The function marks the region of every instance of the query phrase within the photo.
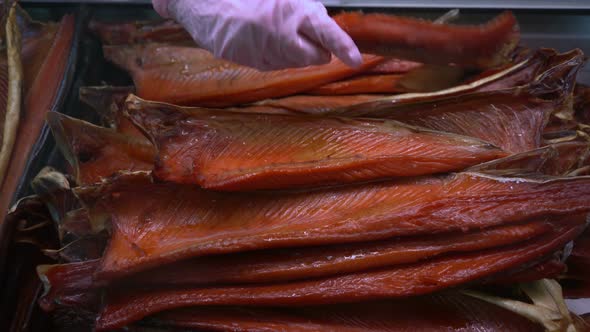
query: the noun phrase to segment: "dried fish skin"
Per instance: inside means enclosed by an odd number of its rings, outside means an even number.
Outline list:
[[[168,183],[154,183],[147,173],[120,174],[102,184],[74,189],[76,193],[90,213],[91,217],[107,215],[112,223],[113,233],[96,278],[107,280],[193,257],[271,248],[298,247],[370,241],[402,236],[473,230],[517,222],[546,215],[567,215],[590,212],[590,177],[542,178],[535,179],[507,178],[475,173],[465,173],[444,177],[413,179],[301,191],[231,193],[202,190],[193,185],[180,185]]]
[[[10,161],[0,195],[0,211],[6,211],[10,205],[24,169],[30,152],[41,131],[46,113],[54,107],[61,83],[69,60],[74,35],[75,17],[66,14],[61,21],[53,43],[41,66],[35,79],[24,99],[24,109],[17,135],[19,139],[14,143],[13,156]]]
[[[382,14],[364,14],[356,12],[339,14],[333,17],[336,22],[355,42],[362,52],[387,56],[391,56],[403,59],[436,64],[453,64],[483,68],[492,67],[505,62],[518,43],[519,37],[519,31],[516,19],[511,12],[504,12],[484,25],[478,26],[462,26],[442,24],[421,20]]]
[[[315,87],[360,73],[383,61],[382,57],[371,55],[363,55],[364,61],[359,68],[353,69],[336,59],[325,65],[264,72],[216,58],[206,50],[197,48],[150,44],[148,45],[120,46],[104,46],[103,51],[107,59],[130,73],[134,81],[137,93],[142,98],[186,106],[223,107],[245,104],[271,98],[283,97],[305,91]]]
[[[580,142],[572,141],[552,144],[541,148],[513,155],[477,165],[469,168],[468,171],[490,173],[498,172],[500,174],[507,174],[507,172],[512,172],[516,174],[537,173],[554,176],[565,176],[582,167],[590,160],[590,144],[585,142]]]
[[[60,265],[41,265],[37,267],[37,273],[44,286],[45,291],[39,300],[39,304],[44,311],[55,311],[56,305],[68,307],[76,307],[80,306],[93,308],[96,310],[100,301],[98,292],[92,290],[94,283],[92,279],[92,273],[98,265],[98,260],[87,261]]]
[[[123,170],[132,171],[151,170],[155,159],[155,151],[152,145],[146,140],[120,134],[111,129],[96,126],[84,121],[78,120],[56,112],[47,113],[47,121],[57,142],[60,149],[72,167],[76,182],[83,185],[99,182],[104,178]]]
[[[387,269],[355,274],[351,274],[330,278],[280,284],[245,286],[236,286],[201,288],[184,288],[129,292],[112,292],[108,295],[106,303],[98,318],[96,327],[99,331],[120,327],[158,312],[179,308],[203,305],[276,306],[292,306],[343,303],[421,295],[474,281],[549,254],[580,234],[585,226],[583,222],[558,226],[553,234],[539,237],[524,244],[463,255],[450,256],[427,262]]]
[[[118,280],[109,282],[110,287],[129,288],[151,288],[177,286],[189,286],[224,284],[272,283],[338,275],[417,262],[450,253],[470,252],[519,243],[554,230],[550,222],[536,221],[520,225],[503,226],[479,232],[444,234],[440,236],[428,236],[404,239],[393,239],[376,242],[305,248],[294,248],[197,258],[163,266]],[[75,293],[98,292],[103,283],[89,281],[99,267],[99,261],[93,260],[84,262],[46,267],[40,273],[45,284],[46,293],[41,301],[46,304],[55,304],[68,305],[59,298],[78,298]],[[58,273],[48,273],[51,271],[61,271]],[[54,309],[47,305],[46,310]],[[89,280],[81,284],[80,280]]]
[[[354,116],[391,119],[414,125],[436,130],[449,132],[481,139],[497,146],[510,153],[520,153],[541,147],[543,131],[549,120],[550,115],[565,103],[565,97],[557,98],[553,97],[553,89],[548,91],[539,86],[539,89],[531,88],[519,88],[480,93],[476,93],[424,102],[394,106],[381,111],[369,110],[351,113],[339,114],[345,116]]]
[[[375,100],[387,97],[384,95],[376,95],[372,94],[368,95],[364,94],[358,95],[328,96],[319,96],[297,95],[281,98],[264,100],[253,104],[249,107],[262,107],[271,109],[284,110],[295,113],[320,114],[328,114],[333,111],[340,108]]]
[[[274,189],[351,183],[392,177],[415,176],[457,171],[478,163],[503,157],[506,153],[484,142],[469,138],[426,130],[391,121],[380,120],[242,113],[185,109],[177,107],[146,103],[129,96],[126,109],[132,121],[148,134],[159,151],[153,175],[160,180],[182,183],[193,183],[209,189],[235,191],[259,189]]]
[[[9,10],[5,28],[6,34],[6,50],[7,76],[6,103],[0,107],[4,107],[3,118],[1,122],[3,128],[0,132],[0,185],[4,182],[17,137],[21,113],[23,82],[23,67],[21,59],[21,52],[22,46],[21,33],[18,27],[16,19],[16,4],[13,4]]]

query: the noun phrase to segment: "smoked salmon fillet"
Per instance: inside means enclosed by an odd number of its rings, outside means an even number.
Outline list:
[[[578,169],[587,165],[590,161],[590,143],[573,141],[553,144],[537,149],[513,155],[477,165],[469,168],[468,171],[491,173],[496,172],[502,174],[506,174],[507,172],[528,173],[537,173],[555,176],[565,176]]]
[[[371,241],[400,236],[431,234],[461,230],[465,231],[512,223],[549,214],[556,215],[590,212],[590,177],[543,178],[529,179],[514,176],[506,178],[474,173],[464,173],[442,177],[432,177],[301,191],[257,192],[235,193],[206,191],[193,185],[181,185],[169,183],[153,183],[149,175],[143,172],[117,175],[110,180],[91,186],[75,188],[75,193],[89,211],[91,217],[110,220],[113,231],[96,279],[108,280],[192,257],[264,249]]]
[[[430,21],[373,13],[365,14],[358,12],[337,14],[333,17],[337,24],[351,37],[362,52],[381,55],[385,55],[427,63],[444,64],[453,63],[458,65],[484,68],[491,67],[504,63],[519,41],[519,31],[516,19],[511,12],[504,12],[489,22],[480,26],[464,26],[445,24],[438,24]]]
[[[352,302],[413,296],[431,293],[435,291],[471,282],[537,259],[558,250],[582,232],[585,226],[584,220],[571,221],[557,227],[551,234],[539,237],[523,244],[460,255],[451,255],[430,261],[397,267],[320,279],[287,283],[254,285],[250,286],[224,286],[204,288],[184,287],[130,291],[114,290],[108,293],[106,303],[97,320],[96,329],[100,331],[121,327],[150,315],[171,309],[203,305],[284,306],[295,306]]]
[[[118,46],[103,46],[105,58],[131,73],[138,94],[141,98],[189,106],[224,107],[248,103],[270,98],[282,97],[305,91],[315,87],[360,73],[376,65],[384,60],[381,56],[363,55],[363,65],[356,69],[351,68],[336,59],[325,65],[265,72],[239,65],[223,60],[214,58],[212,54],[205,50],[198,48],[150,44],[148,45]]]
[[[296,308],[207,307],[199,307],[179,309],[158,314],[148,319],[144,324],[162,327],[169,327],[244,332],[250,331],[321,332],[331,332],[335,331],[348,332],[407,332],[422,331],[426,332],[449,331],[502,331],[525,332],[542,332],[543,328],[538,324],[498,306],[470,297],[454,293],[446,293],[438,295],[416,297],[399,300],[394,300],[337,305],[315,306]]]
[[[343,116],[363,117],[392,119],[413,125],[477,138],[491,143],[510,153],[520,153],[541,147],[543,143],[543,131],[549,120],[552,113],[569,106],[568,97],[564,90],[557,90],[544,82],[551,81],[557,78],[552,77],[532,86],[485,92],[479,92],[421,102],[400,104],[381,109],[361,109],[357,107],[352,112],[335,110],[333,113]]]
[[[267,114],[247,114],[215,110],[187,109],[159,103],[147,103],[130,95],[127,101],[127,109],[132,121],[147,133],[158,150],[154,174],[157,179],[182,183],[193,183],[209,189],[237,191],[351,183],[392,177],[426,175],[461,170],[472,165],[506,156],[504,152],[486,143],[474,139],[407,126],[401,123],[383,120],[355,119]]]
[[[74,37],[75,20],[74,16],[66,15],[62,19],[56,32],[53,41],[49,50],[35,50],[45,54],[43,63],[39,66],[39,70],[25,96],[24,101],[24,112],[21,116],[20,123],[17,134],[17,139],[13,148],[12,157],[9,163],[6,175],[2,184],[0,195],[0,213],[4,214],[8,209],[13,199],[29,158],[29,154],[40,134],[44,123],[45,114],[55,106],[62,81],[64,80]],[[29,83],[24,83],[26,88]],[[25,61],[22,66],[26,66]],[[27,76],[25,72],[25,80]]]
[[[390,94],[406,92],[427,92],[440,90],[452,87],[459,83],[463,77],[463,70],[457,67],[445,66],[424,65],[405,73],[397,74],[365,75],[361,75],[351,78],[326,84],[304,92],[310,95],[343,95],[366,94]]]
[[[333,19],[353,40],[363,52],[396,57],[402,59],[419,61],[427,63],[446,64],[452,63],[465,66],[480,67],[491,67],[505,62],[519,42],[519,31],[516,19],[510,12],[503,13],[487,23],[479,26],[463,26],[438,23],[419,19],[382,14],[365,14],[358,12],[336,14]],[[170,21],[160,22],[143,22],[116,24],[92,21],[89,28],[98,35],[105,44],[127,44],[153,42],[161,42],[181,45],[194,43],[191,38],[181,26]]]
[[[553,230],[551,222],[535,221],[518,225],[502,226],[486,230],[467,233],[454,233],[403,239],[396,238],[374,242],[320,247],[277,249],[266,251],[258,251],[191,259],[163,266],[110,282],[111,287],[138,288],[166,287],[173,286],[260,283],[271,283],[330,276],[417,262],[450,253],[469,252],[509,245],[525,241]],[[91,278],[100,265],[100,260],[90,260],[83,262],[38,267],[38,272],[46,291],[39,301],[46,311],[52,310],[57,306],[74,306],[83,304],[77,295],[89,292],[98,292],[104,283],[96,282]]]
[[[452,98],[458,98],[464,95],[476,92],[500,92],[520,86],[540,85],[543,91],[554,91],[568,98],[574,88],[577,71],[585,64],[585,57],[582,51],[577,49],[559,55],[553,50],[541,49],[532,55],[506,67],[487,72],[477,79],[455,87],[434,92],[424,93],[406,93],[350,105],[335,110],[331,113],[342,114],[352,116],[364,114],[374,114],[385,113],[392,108],[421,103],[435,103],[440,100],[444,100]],[[487,87],[493,85],[493,89]]]
[[[148,170],[152,169],[155,158],[155,150],[152,144],[144,138],[142,139],[118,133],[112,129],[100,127],[81,120],[75,119],[56,112],[47,113],[47,122],[60,149],[72,168],[77,183],[81,185],[96,183],[102,179],[122,170],[135,171]]]

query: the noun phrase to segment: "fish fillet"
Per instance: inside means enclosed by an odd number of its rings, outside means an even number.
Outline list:
[[[462,26],[443,24],[412,18],[407,18],[381,14],[364,14],[356,12],[338,14],[333,17],[335,21],[353,40],[361,50],[374,54],[392,56],[407,60],[423,61],[427,63],[446,64],[450,63],[478,67],[489,67],[505,62],[518,43],[519,33],[516,18],[509,12],[505,12],[486,24],[479,26]],[[92,21],[89,28],[106,44],[129,44],[151,42],[162,42],[182,45],[194,43],[191,38],[181,26],[171,21],[159,22],[143,22],[116,24]]]
[[[554,96],[554,90],[545,90],[542,82],[538,86],[526,88],[518,88],[469,94],[465,95],[403,105],[392,106],[387,109],[377,111],[373,109],[359,110],[352,113],[345,113],[340,115],[391,119],[418,126],[477,138],[491,143],[511,153],[520,153],[541,147],[543,131],[549,120],[551,113],[567,104],[566,96]]]
[[[113,291],[108,294],[105,306],[98,317],[96,327],[99,331],[121,327],[150,315],[171,309],[203,305],[290,306],[356,302],[361,301],[412,296],[424,294],[474,281],[544,256],[560,248],[581,233],[584,227],[584,221],[556,227],[554,234],[539,237],[521,245],[512,246],[469,254],[449,256],[427,262],[362,273],[350,274],[329,278],[280,284],[199,288],[158,289],[135,291]]]
[[[72,167],[76,182],[81,185],[99,182],[104,178],[122,170],[135,171],[152,169],[155,158],[155,149],[148,141],[118,133],[111,129],[96,126],[86,122],[72,118],[56,112],[47,113],[47,122],[60,149]]]
[[[105,58],[131,73],[138,95],[142,98],[182,105],[214,107],[223,107],[248,103],[270,98],[282,97],[302,92],[321,85],[351,76],[364,71],[383,61],[380,56],[364,55],[364,63],[357,69],[350,68],[336,59],[325,65],[265,72],[239,65],[223,60],[214,58],[212,54],[202,49],[197,48],[149,44],[151,45],[119,46],[104,46]]]
[[[447,253],[470,252],[522,242],[553,230],[550,222],[534,222],[519,225],[503,226],[479,232],[445,234],[438,236],[427,236],[405,239],[397,238],[376,242],[318,247],[280,249],[198,258],[162,266],[110,283],[112,287],[135,288],[148,288],[173,286],[258,283],[270,283],[330,276],[423,261],[427,259]],[[91,278],[100,265],[98,259],[83,262],[39,267],[38,273],[45,286],[45,292],[40,301],[46,311],[54,310],[56,306],[74,306],[82,302],[69,302],[87,298],[76,295],[91,292],[98,292],[103,283],[96,282]]]
[[[326,84],[304,92],[311,95],[343,95],[366,94],[387,94],[407,92],[427,92],[445,89],[455,85],[463,78],[463,70],[457,67],[445,66],[424,65],[406,73],[400,74],[364,75]]]
[[[464,26],[441,24],[418,19],[398,17],[384,14],[352,12],[335,15],[334,20],[355,42],[361,51],[367,53],[390,56],[427,63],[444,64],[452,63],[465,66],[480,67],[491,67],[505,62],[508,56],[517,45],[519,38],[518,26],[515,17],[509,12],[504,12],[484,25],[478,26]]]
[[[460,230],[465,231],[512,223],[549,214],[559,215],[590,212],[590,177],[574,177],[541,179],[505,178],[473,173],[466,173],[448,176],[348,186],[302,191],[230,193],[206,191],[191,185],[180,185],[168,183],[154,183],[145,172],[119,175],[104,183],[74,189],[77,195],[89,210],[91,218],[106,218],[112,222],[113,233],[96,279],[110,279],[192,257],[260,249],[320,245],[369,241],[409,235],[430,234]]]
[[[514,84],[521,85],[525,84],[529,85],[534,84],[542,86],[544,91],[564,91],[560,93],[568,98],[575,81],[575,75],[585,62],[584,54],[578,49],[562,54],[557,54],[552,50],[541,49],[532,55],[508,67],[488,72],[477,80],[454,87],[430,93],[414,93],[400,94],[388,97],[351,105],[334,111],[334,113],[351,115],[369,113],[382,113],[397,106],[421,103],[431,103],[479,91],[484,93],[488,85],[492,85],[496,88],[490,92],[504,91],[509,88],[515,88]],[[529,73],[529,65],[535,69],[534,80],[528,80],[529,76],[522,73]],[[562,111],[561,107],[556,111]]]
[[[505,156],[504,152],[484,142],[469,138],[425,130],[390,121],[364,119],[360,120],[329,117],[317,117],[264,114],[245,114],[218,110],[212,111],[185,109],[169,105],[146,103],[130,96],[127,101],[127,109],[132,121],[148,133],[158,150],[154,174],[156,178],[167,181],[198,184],[204,188],[235,191],[351,183],[390,177],[413,176],[461,170],[475,164]]]
[[[468,171],[491,173],[497,172],[501,174],[506,174],[507,172],[526,173],[537,173],[555,176],[565,176],[585,165],[590,161],[590,144],[585,142],[564,142],[550,145],[537,149],[513,155],[477,165],[469,168]]]
[[[45,58],[44,62],[41,66],[33,84],[27,93],[24,100],[24,109],[17,135],[18,139],[15,144],[7,172],[0,194],[0,211],[7,211],[24,170],[31,150],[41,131],[44,121],[45,114],[54,107],[60,86],[65,74],[70,55],[74,32],[74,24],[75,20],[73,16],[66,15],[62,20],[53,43]]]
[[[505,331],[542,332],[542,327],[521,316],[499,307],[474,298],[453,293],[446,294],[376,302],[367,302],[352,304],[283,309],[279,308],[219,307],[198,307],[175,310],[159,314],[146,322],[156,326],[224,331],[232,330],[238,332],[255,331],[306,331],[321,332],[336,331],[349,332],[380,331],[410,332],[417,331],[431,332],[440,331]]]
[[[327,96],[319,96],[297,95],[281,98],[264,100],[251,105],[251,107],[264,107],[272,109],[284,110],[296,113],[321,114],[331,112],[336,109],[362,103],[375,100],[386,97],[386,95],[366,95],[361,94],[357,95]]]

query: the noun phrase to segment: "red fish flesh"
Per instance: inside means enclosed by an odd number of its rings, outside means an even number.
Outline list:
[[[290,306],[355,302],[378,299],[402,297],[424,294],[473,281],[527,262],[555,251],[580,234],[584,227],[584,220],[556,227],[555,233],[534,239],[524,244],[470,254],[450,256],[422,263],[363,273],[351,274],[330,278],[280,284],[199,288],[185,288],[132,291],[113,291],[109,293],[106,304],[97,320],[97,331],[118,328],[158,312],[178,308],[202,305]]]
[[[184,109],[170,105],[144,103],[140,100],[129,97],[126,107],[133,122],[149,134],[158,151],[154,174],[158,179],[182,183],[193,183],[211,189],[236,191],[350,183],[390,177],[413,176],[461,170],[471,165],[505,156],[504,152],[486,143],[469,138],[425,130],[390,121],[267,114],[247,114],[231,112]]]
[[[446,64],[451,63],[467,66],[478,67],[491,67],[505,62],[518,43],[519,33],[516,18],[509,12],[504,12],[486,24],[479,26],[461,26],[442,24],[438,24],[428,21],[382,14],[364,14],[356,12],[335,15],[334,19],[346,33],[348,33],[362,51],[367,53],[392,56],[404,59],[430,63]]]
[[[248,103],[270,98],[282,97],[302,92],[321,85],[351,76],[364,71],[383,61],[381,57],[365,54],[363,65],[357,69],[352,69],[336,59],[325,65],[265,72],[242,66],[223,60],[214,58],[212,54],[202,49],[189,47],[170,46],[149,44],[151,45],[119,46],[104,46],[104,52],[107,59],[129,72],[133,78],[138,95],[143,98],[182,105],[221,107]]]
[[[558,215],[590,212],[590,177],[550,178],[546,179],[504,178],[474,173],[466,173],[448,176],[338,187],[311,191],[227,193],[202,190],[193,185],[180,185],[168,183],[154,183],[145,173],[118,175],[109,181],[89,187],[76,188],[75,192],[89,210],[91,218],[106,218],[113,222],[111,239],[96,277],[109,279],[192,257],[270,248],[308,246],[368,241],[403,236],[476,229],[511,223],[548,214]]]
[[[120,134],[111,129],[96,126],[86,122],[68,117],[56,112],[47,114],[47,120],[60,149],[72,167],[77,183],[82,185],[96,183],[120,170],[150,170],[153,166],[155,155],[154,147],[146,140]]]

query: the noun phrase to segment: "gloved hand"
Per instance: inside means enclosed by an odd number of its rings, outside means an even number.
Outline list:
[[[275,70],[284,68],[323,64],[330,61],[332,53],[350,67],[358,67],[362,62],[361,54],[353,41],[329,16],[324,6],[317,0],[153,0],[154,7],[161,16],[174,19],[188,31],[199,46],[210,51],[217,57],[262,70]]]

